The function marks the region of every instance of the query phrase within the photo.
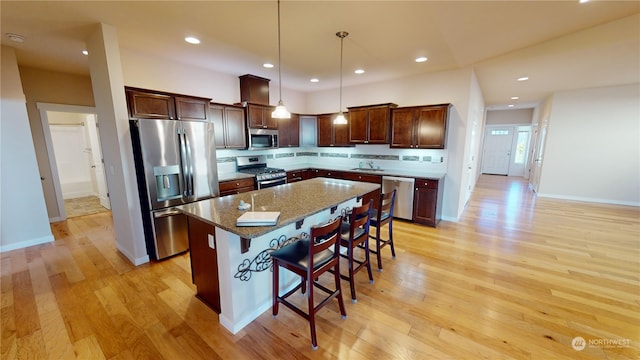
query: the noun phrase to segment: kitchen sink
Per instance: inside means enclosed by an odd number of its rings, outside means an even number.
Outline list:
[[[384,169],[374,168],[353,168],[349,170],[356,171],[374,171],[376,172],[380,171],[384,171]]]

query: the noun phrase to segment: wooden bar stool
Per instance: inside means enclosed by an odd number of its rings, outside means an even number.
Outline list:
[[[273,316],[277,317],[280,302],[291,309],[296,313],[309,321],[311,334],[312,347],[315,351],[318,347],[317,342],[315,323],[315,316],[318,310],[330,302],[333,298],[337,298],[342,318],[347,318],[343,300],[340,281],[339,260],[339,240],[342,218],[338,218],[326,224],[311,227],[310,239],[303,239],[272,252],[271,257],[273,261]],[[301,282],[294,288],[283,295],[279,296],[279,266],[287,269],[301,276]],[[307,281],[309,290],[308,297],[308,310],[307,313],[286,299],[300,289],[305,294],[307,287]],[[331,290],[317,282],[319,276],[329,270],[333,270],[336,290]],[[314,287],[328,294],[316,307],[314,302]]]
[[[393,191],[385,194],[381,194],[378,208],[371,211],[371,217],[370,226],[375,228],[375,236],[372,237],[376,242],[375,250],[369,250],[377,255],[378,271],[382,271],[381,249],[388,245],[391,247],[392,258],[396,258],[393,237],[392,227],[393,219],[393,213],[395,204],[396,192],[396,188]],[[388,238],[384,240],[381,236],[381,228],[386,225],[388,225]]]
[[[351,298],[353,303],[357,303],[355,288],[354,274],[361,270],[362,268],[366,268],[369,276],[370,283],[374,282],[370,263],[369,240],[370,215],[373,204],[372,198],[367,204],[354,208],[349,216],[349,221],[342,224],[341,246],[347,248],[347,254],[340,253],[340,256],[347,259],[348,263],[348,275],[341,274],[341,278],[349,281],[350,285]],[[364,260],[358,260],[354,258],[354,249],[361,248],[364,252]],[[354,269],[355,263],[357,265]]]

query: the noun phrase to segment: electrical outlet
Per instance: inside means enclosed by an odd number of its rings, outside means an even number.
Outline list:
[[[215,235],[209,234],[208,235],[208,244],[211,249],[215,249],[214,236]]]

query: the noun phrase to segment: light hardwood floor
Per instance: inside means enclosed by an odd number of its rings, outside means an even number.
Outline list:
[[[384,272],[374,272],[375,284],[369,284],[365,271],[357,274],[358,303],[348,301],[348,284],[343,282],[348,318],[342,321],[335,303],[324,308],[317,319],[319,350],[311,350],[308,322],[284,307],[276,320],[268,311],[234,336],[220,325],[216,314],[194,297],[188,253],[162,262],[133,267],[115,248],[111,213],[83,216],[52,225],[56,242],[1,254],[1,359],[303,359],[307,358],[374,359],[638,359],[640,355],[640,213],[638,208],[536,198],[522,179],[483,175],[459,223],[443,222],[436,229],[399,221],[394,222],[397,259],[391,259],[388,249],[384,249]],[[584,337],[586,347],[582,351],[573,350],[572,339]]]

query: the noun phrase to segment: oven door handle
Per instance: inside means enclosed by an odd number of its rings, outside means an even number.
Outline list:
[[[286,178],[278,178],[280,179],[276,179],[267,181],[259,181],[260,185],[266,185],[275,183],[285,181],[286,184]]]

